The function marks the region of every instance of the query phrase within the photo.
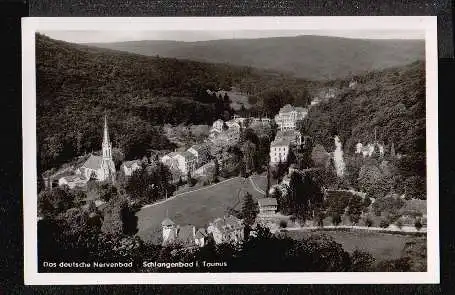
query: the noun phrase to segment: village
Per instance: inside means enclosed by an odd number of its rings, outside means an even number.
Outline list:
[[[266,187],[259,188],[250,176],[251,168],[247,161],[240,174],[249,179],[255,191],[261,196],[255,200],[256,214],[254,221],[248,225],[249,231],[245,231],[245,221],[229,212],[217,217],[203,226],[188,224],[178,224],[167,214],[161,222],[161,242],[162,246],[178,244],[186,248],[203,247],[211,239],[217,244],[229,243],[236,244],[241,243],[245,238],[245,233],[254,236],[257,226],[267,227],[272,233],[287,230],[318,229],[325,223],[321,220],[319,224],[309,223],[300,224],[293,216],[280,211],[279,197],[290,193],[291,175],[296,174],[303,176],[321,168],[315,167],[300,169],[294,164],[288,163],[294,152],[303,150],[311,139],[307,136],[303,136],[299,130],[303,121],[312,107],[335,96],[334,90],[330,89],[322,95],[314,99],[307,108],[295,107],[286,103],[273,118],[261,117],[250,117],[246,118],[235,115],[229,120],[217,119],[212,125],[206,138],[202,141],[182,149],[160,154],[154,154],[149,158],[124,161],[120,166],[120,171],[117,171],[113,159],[109,130],[108,117],[104,115],[102,148],[101,154],[89,154],[84,161],[77,166],[72,165],[44,177],[45,188],[50,191],[55,186],[73,190],[86,189],[89,181],[116,184],[119,175],[126,180],[146,166],[162,164],[169,168],[172,178],[168,181],[177,187],[186,187],[187,191],[180,194],[192,193],[191,188],[198,179],[205,179],[198,187],[217,186],[219,179],[220,171],[237,160],[232,152],[226,152],[240,144],[245,130],[249,129],[275,136],[269,140],[267,164],[264,173],[258,177],[268,178]],[[342,177],[344,172],[343,152],[339,138],[335,137],[335,151],[326,155],[324,166],[334,165],[338,177]],[[364,157],[372,157],[376,151],[382,157],[386,151],[384,145],[378,142],[375,135],[374,142],[364,143],[358,142],[353,153]],[[365,201],[365,193],[349,189],[336,189],[324,188],[324,198],[343,193],[359,196]],[[394,231],[417,231],[412,223],[408,226],[382,225],[382,230]],[[167,191],[156,203],[145,204],[144,208],[176,198],[179,194],[168,195]],[[90,200],[101,210],[106,202],[96,196]],[[352,224],[347,228],[371,228],[371,224],[363,226]],[[334,227],[343,228],[343,224],[325,224],[326,228]],[[393,144],[387,150],[396,157]],[[237,175],[226,175],[223,181],[228,181]],[[274,178],[274,182],[270,181],[271,174],[281,174]],[[348,87],[355,87],[356,83],[352,81]],[[376,201],[368,197],[370,203]]]

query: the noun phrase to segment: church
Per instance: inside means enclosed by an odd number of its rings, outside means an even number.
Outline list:
[[[112,159],[112,146],[110,141],[109,136],[107,121],[107,117],[105,115],[104,122],[104,129],[102,147],[102,156],[99,156],[91,154],[89,158],[85,162],[85,163],[76,170],[76,174],[83,176],[87,180],[94,179],[100,181],[104,181],[109,180],[115,182],[115,177],[116,171],[114,163]]]

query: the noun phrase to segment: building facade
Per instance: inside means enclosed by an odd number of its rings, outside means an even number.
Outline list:
[[[242,221],[234,216],[230,215],[224,217],[215,219],[212,223],[210,223],[207,229],[207,233],[212,234],[214,240],[216,244],[229,243],[241,243],[244,239],[244,226]]]
[[[134,173],[133,172],[141,168],[141,161],[139,160],[134,160],[130,161],[122,162],[121,169],[126,176],[130,176]]]
[[[279,130],[283,130],[296,129],[297,125],[297,121],[298,122],[304,119],[307,115],[308,111],[306,108],[300,107],[293,107],[292,105],[288,104],[281,108],[279,112],[275,117],[275,121],[278,126]]]
[[[281,163],[285,163],[287,161],[290,148],[290,141],[285,139],[276,139],[271,143],[270,148],[270,163],[271,165],[275,165],[281,162]]]
[[[277,211],[277,205],[278,207],[277,200],[274,198],[261,198],[263,199],[258,199],[259,213],[259,215],[274,215]]]

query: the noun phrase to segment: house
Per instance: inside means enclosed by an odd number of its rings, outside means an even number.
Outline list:
[[[163,239],[162,246],[175,245],[180,245],[186,247],[197,247],[195,246],[203,247],[207,243],[208,235],[207,231],[203,228],[196,230],[195,226],[191,225],[183,225],[185,226],[176,225],[171,219],[167,218],[161,222],[162,228],[162,235]]]
[[[288,104],[281,108],[279,112],[275,117],[275,121],[278,126],[279,130],[294,129],[297,127],[297,122],[303,120],[306,116],[308,112],[309,111],[305,108],[301,107],[293,107],[292,105]]]
[[[259,215],[272,215],[276,213],[277,209],[277,200],[274,198],[260,198],[262,199],[258,199],[259,213]]]
[[[189,172],[193,172],[196,168],[196,158],[192,153],[188,151],[183,151],[185,152],[172,152],[164,156],[160,159],[160,161],[171,169],[176,169],[180,171],[183,175],[185,175]]]
[[[364,157],[371,157],[375,151],[379,153],[382,156],[384,156],[384,146],[376,142],[372,143],[368,143],[367,145],[364,145],[360,142],[356,144],[355,148],[355,152],[356,154],[360,154]]]
[[[76,169],[76,174],[81,176],[87,179],[94,179],[99,181],[103,181],[110,180],[115,181],[115,175],[116,171],[114,163],[112,159],[112,146],[109,137],[107,122],[107,119],[105,115],[104,126],[104,130],[102,146],[102,156],[92,155],[83,163],[83,165]]]
[[[270,148],[270,163],[271,165],[275,165],[281,162],[282,163],[286,162],[288,158],[289,151],[291,143],[288,139],[276,139],[271,143]]]
[[[85,187],[88,181],[88,179],[80,175],[69,175],[67,176],[66,176],[59,178],[58,183],[59,186],[67,186],[71,189],[73,189],[77,187]]]
[[[139,160],[134,160],[130,161],[122,162],[121,169],[126,176],[130,176],[134,173],[133,172],[141,168],[141,161]]]
[[[227,243],[239,243],[243,241],[244,237],[244,226],[242,221],[234,216],[231,215],[216,219],[211,223],[210,223],[207,229],[208,233],[213,235],[214,240],[216,244]]]
[[[214,122],[210,131],[214,131],[221,132],[223,130],[224,122],[223,120],[219,119]]]
[[[208,162],[210,157],[210,153],[208,145],[204,143],[200,144],[197,144],[190,147],[187,151],[194,155],[196,159],[196,166],[199,167],[203,165]]]

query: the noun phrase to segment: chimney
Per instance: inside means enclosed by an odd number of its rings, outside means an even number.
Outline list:
[[[192,226],[193,232],[193,237],[195,237],[196,231],[195,230],[195,226]]]

